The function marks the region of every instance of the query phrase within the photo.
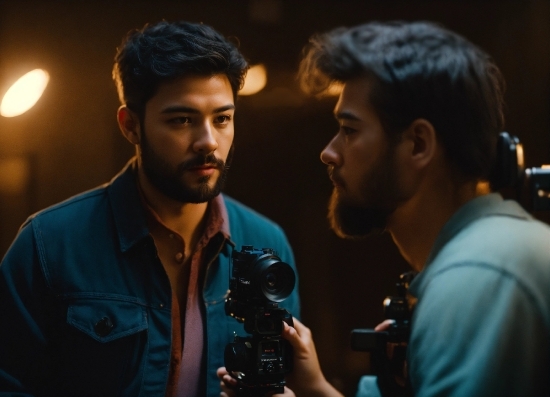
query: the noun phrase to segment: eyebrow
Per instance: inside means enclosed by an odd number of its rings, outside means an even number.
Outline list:
[[[335,118],[338,120],[346,120],[357,121],[361,121],[360,118],[353,114],[354,113],[347,112],[343,111],[345,112],[341,112],[335,113]]]
[[[200,114],[201,112],[197,109],[190,107],[176,105],[174,106],[170,106],[164,109],[160,112],[164,114],[179,113],[183,113]],[[227,104],[229,105],[222,106],[214,109],[213,113],[219,113],[235,109],[235,104]]]

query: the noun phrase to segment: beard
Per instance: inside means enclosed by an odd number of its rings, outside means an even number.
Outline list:
[[[225,162],[211,153],[207,155],[200,155],[190,160],[180,163],[175,167],[168,163],[157,153],[153,149],[147,140],[145,131],[142,131],[142,136],[140,148],[140,153],[142,165],[144,172],[151,184],[163,194],[168,197],[176,201],[183,203],[203,203],[211,200],[219,194],[224,186],[233,157],[234,147],[232,144]],[[190,186],[184,182],[183,175],[186,171],[194,167],[207,164],[214,165],[220,172],[219,176],[212,188],[209,183],[212,176],[204,176],[199,178],[197,187]]]
[[[352,200],[346,197],[338,190],[334,188],[329,202],[328,213],[328,218],[332,229],[339,237],[357,240],[376,234],[380,234],[386,230],[388,220],[390,215],[394,212],[402,198],[397,185],[396,173],[394,159],[390,148],[378,163],[374,165],[372,172],[365,177],[362,183],[360,200]]]

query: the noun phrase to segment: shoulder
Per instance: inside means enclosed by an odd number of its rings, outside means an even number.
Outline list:
[[[275,222],[264,215],[244,204],[224,194],[223,197],[227,210],[230,222],[231,229],[238,227],[240,228],[244,226],[256,227],[261,229],[266,228],[270,230],[277,230],[282,232],[281,227]]]
[[[30,216],[23,225],[24,226],[30,223],[38,223],[42,225],[48,225],[62,227],[73,224],[82,224],[82,222],[97,212],[98,207],[105,206],[107,201],[106,184],[91,190],[78,194],[63,201],[46,208]]]
[[[477,221],[457,235],[443,247],[435,259],[417,277],[411,286],[420,302],[418,308],[430,312],[448,313],[450,320],[455,321],[462,313],[467,316],[486,316],[488,310],[494,310],[496,305],[502,305],[503,312],[520,302],[535,315],[540,317],[550,328],[550,289],[550,230],[547,225],[532,219],[525,220],[503,217],[488,217]]]
[[[503,216],[491,216],[477,220],[453,237],[440,251],[431,263],[425,269],[430,278],[439,277],[448,272],[458,276],[455,280],[454,284],[460,283],[462,279],[466,283],[475,281],[469,279],[469,275],[487,272],[495,276],[510,278],[521,284],[525,284],[535,289],[537,284],[550,285],[550,227],[543,223],[532,218],[518,218]]]
[[[281,226],[272,220],[247,206],[230,197],[223,195],[228,215],[231,239],[238,248],[243,245],[250,245],[259,248],[273,248],[286,263],[294,264],[294,256],[287,237]]]

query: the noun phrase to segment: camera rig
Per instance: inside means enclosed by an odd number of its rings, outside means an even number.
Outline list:
[[[243,246],[241,251],[234,251],[232,255],[232,269],[229,283],[230,291],[225,304],[225,313],[244,324],[244,330],[252,336],[235,336],[234,342],[225,345],[224,360],[227,371],[238,380],[237,396],[263,396],[268,392],[284,393],[285,375],[291,371],[293,362],[292,348],[289,342],[282,338],[283,321],[292,326],[293,322],[291,314],[277,305],[286,299],[293,291],[296,278],[292,267],[280,259],[272,249],[268,248],[257,249],[251,246]]]
[[[408,288],[417,273],[412,271],[400,274],[400,281],[396,283],[397,295],[386,297],[383,302],[385,319],[392,321],[387,331],[375,331],[371,329],[354,329],[351,334],[351,350],[370,352],[370,359],[371,371],[377,378],[377,383],[382,396],[408,396],[412,395],[406,372],[406,349],[410,334],[411,320],[415,300],[407,295]]]

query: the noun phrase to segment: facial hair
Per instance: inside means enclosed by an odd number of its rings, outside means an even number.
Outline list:
[[[372,172],[366,175],[362,183],[361,191],[362,199],[353,201],[338,190],[334,188],[329,204],[328,218],[332,229],[339,237],[350,239],[361,239],[371,235],[382,233],[386,228],[389,216],[394,212],[401,198],[397,185],[396,173],[393,152],[390,147],[387,151],[373,167]]]
[[[199,155],[189,160],[182,162],[175,167],[163,159],[163,157],[156,153],[149,143],[146,137],[146,132],[142,130],[140,153],[143,170],[150,183],[164,195],[176,201],[183,203],[203,203],[211,200],[219,194],[224,186],[233,157],[234,147],[232,144],[225,162],[211,153],[206,155]],[[218,178],[213,187],[210,187],[208,183],[213,176],[203,176],[198,179],[199,185],[196,187],[192,187],[185,183],[183,176],[186,171],[194,167],[206,164],[213,165],[220,171]]]

